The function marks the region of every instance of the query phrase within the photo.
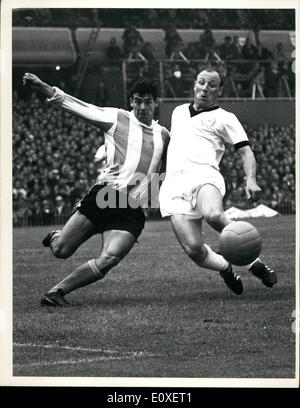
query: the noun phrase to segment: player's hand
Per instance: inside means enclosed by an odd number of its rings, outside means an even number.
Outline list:
[[[42,82],[39,77],[34,74],[30,73],[25,73],[23,77],[23,85],[26,86],[26,85],[34,87],[40,87],[42,84]]]
[[[44,82],[37,76],[35,74],[29,73],[25,73],[23,77],[23,84],[24,86],[28,86],[32,89],[42,94],[48,98],[52,98],[55,92],[53,88]]]
[[[246,195],[247,199],[251,199],[254,201],[258,201],[260,198],[262,194],[262,191],[255,181],[251,180],[247,180],[246,187]]]

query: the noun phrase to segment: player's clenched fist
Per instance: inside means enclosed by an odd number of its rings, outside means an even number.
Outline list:
[[[35,90],[40,92],[46,96],[46,97],[50,98],[53,96],[54,92],[53,88],[47,84],[42,81],[39,77],[34,74],[30,73],[25,73],[23,77],[23,85],[25,86],[29,86]]]
[[[29,73],[25,73],[23,77],[23,85],[40,85],[42,82],[35,74]]]
[[[254,201],[258,201],[260,198],[262,194],[262,190],[261,189],[256,183],[257,182],[247,180],[246,187],[246,193],[247,199],[251,199]]]

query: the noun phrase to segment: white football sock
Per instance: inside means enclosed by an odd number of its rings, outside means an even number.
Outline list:
[[[222,255],[220,255],[215,252],[206,244],[204,244],[204,245],[207,250],[207,255],[201,266],[205,267],[205,268],[217,271],[221,271],[226,269],[227,268],[229,264]]]
[[[97,266],[94,259],[93,259],[80,266],[64,279],[52,288],[49,292],[54,292],[60,289],[66,294],[74,290],[79,288],[90,284],[95,282],[104,277],[104,276],[100,270]]]

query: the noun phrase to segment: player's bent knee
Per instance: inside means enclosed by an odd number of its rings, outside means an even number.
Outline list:
[[[207,222],[211,225],[214,225],[219,224],[223,222],[224,214],[223,212],[214,210],[204,214],[204,218],[206,222]]]
[[[95,259],[95,262],[98,268],[101,270],[108,268],[111,268],[115,266],[120,262],[122,258],[120,256],[114,255],[106,251],[104,252],[103,252],[99,258]]]
[[[183,247],[188,256],[192,259],[196,259],[198,260],[202,258],[205,259],[206,255],[206,251],[204,246],[202,242],[197,242],[191,241],[184,244]]]

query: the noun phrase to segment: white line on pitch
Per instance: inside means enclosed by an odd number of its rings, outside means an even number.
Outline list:
[[[93,352],[100,353],[104,353],[115,354],[119,352],[116,350],[105,349],[95,348],[86,348],[78,346],[71,346],[56,344],[45,344],[25,343],[13,343],[13,346],[18,347],[30,347],[37,348],[54,349],[54,348],[67,350],[74,351]]]
[[[83,362],[87,362],[89,363],[98,361],[119,360],[125,360],[138,358],[153,357],[161,357],[161,354],[156,354],[150,353],[146,351],[122,351],[107,349],[93,348],[89,348],[69,346],[63,346],[55,344],[47,344],[23,343],[13,343],[14,347],[31,347],[35,348],[56,349],[72,351],[88,352],[95,353],[103,353],[107,355],[105,355],[92,358],[79,359],[75,359],[56,361],[50,361],[36,362],[21,364],[14,364],[14,367],[18,367],[41,366],[45,366],[64,364],[77,364]]]
[[[14,364],[14,368],[21,368],[39,366],[45,366],[64,365],[75,364],[86,363],[90,363],[102,361],[119,360],[129,360],[137,357],[138,356],[133,354],[131,355],[125,355],[125,354],[121,356],[103,356],[91,358],[79,359],[62,360],[58,361],[45,361],[23,364]],[[154,355],[148,354],[144,356],[142,357],[157,357]]]

